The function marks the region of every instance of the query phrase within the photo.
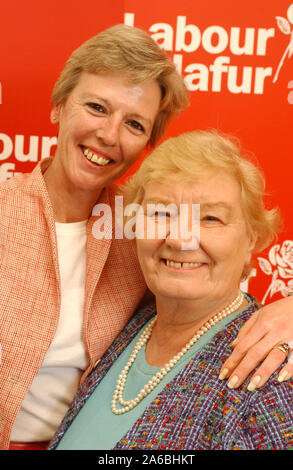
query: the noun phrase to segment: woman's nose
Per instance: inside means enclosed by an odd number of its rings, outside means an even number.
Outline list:
[[[114,117],[107,117],[99,122],[99,125],[96,132],[97,137],[102,140],[105,145],[112,146],[116,146],[119,140],[120,126],[120,120]]]
[[[166,244],[170,247],[174,249],[183,251],[186,250],[195,250],[199,247],[200,243],[200,224],[196,213],[189,214],[185,213],[181,213],[179,219],[175,220],[171,223],[169,225],[166,238]]]
[[[168,234],[165,241],[166,245],[172,249],[178,251],[193,251],[199,248],[199,238],[194,235],[193,234],[188,237],[183,237],[179,235],[175,238],[176,237],[172,238],[170,234]]]

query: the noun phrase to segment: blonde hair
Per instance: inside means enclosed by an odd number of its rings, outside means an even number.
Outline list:
[[[54,87],[52,95],[52,102],[56,106],[64,103],[76,85],[83,71],[95,74],[111,72],[119,74],[130,82],[135,84],[155,80],[160,87],[162,95],[160,110],[154,124],[149,144],[153,147],[164,134],[167,124],[173,116],[186,108],[189,102],[186,88],[183,81],[169,57],[147,33],[137,28],[124,25],[116,25],[100,33],[86,41],[72,53]]]
[[[175,177],[177,181],[196,181],[206,172],[224,171],[233,176],[240,184],[242,208],[247,226],[248,232],[255,240],[254,252],[260,251],[267,247],[275,237],[281,226],[281,218],[277,208],[266,210],[263,199],[265,187],[265,179],[259,168],[246,158],[240,157],[240,147],[232,137],[223,136],[215,131],[192,131],[166,140],[149,155],[142,163],[139,169],[126,184],[123,189],[125,205],[132,203],[143,203],[146,186],[152,182],[168,180]],[[249,273],[251,265],[245,268],[244,277]]]

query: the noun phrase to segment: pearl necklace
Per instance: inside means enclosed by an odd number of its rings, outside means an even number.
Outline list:
[[[147,342],[151,335],[157,317],[155,317],[141,335],[132,352],[127,363],[117,381],[111,405],[112,411],[115,414],[122,414],[129,411],[139,404],[141,400],[147,396],[161,381],[163,378],[174,366],[181,358],[203,335],[220,321],[238,309],[244,300],[244,294],[240,291],[239,295],[229,305],[219,312],[217,313],[200,328],[186,345],[181,350],[178,354],[177,354],[154,375],[134,399],[127,401],[123,400],[123,394],[128,372],[136,357],[139,351]],[[117,399],[124,408],[117,408],[116,403]]]

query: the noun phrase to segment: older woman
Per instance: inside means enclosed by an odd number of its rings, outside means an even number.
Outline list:
[[[41,162],[30,175],[21,175],[2,184],[0,188],[1,210],[0,246],[1,250],[0,288],[1,310],[0,342],[2,350],[2,360],[0,372],[0,449],[6,449],[12,439],[11,449],[44,448],[53,435],[73,398],[82,377],[90,372],[96,362],[131,316],[146,290],[145,284],[129,240],[96,240],[91,233],[95,217],[91,216],[93,207],[97,201],[108,204],[112,207],[117,189],[110,184],[122,175],[140,156],[147,144],[154,145],[162,135],[170,118],[188,104],[186,89],[171,60],[147,34],[139,29],[118,25],[103,32],[85,42],[70,57],[53,91],[52,122],[58,125],[58,144],[55,156]]]
[[[135,203],[141,206],[136,228],[136,248],[141,268],[148,286],[155,296],[155,305],[138,311],[118,336],[79,391],[51,446],[58,449],[277,449],[292,448],[293,415],[292,406],[292,383],[278,383],[273,376],[263,388],[252,393],[247,388],[247,382],[235,391],[218,378],[222,360],[230,354],[232,343],[242,325],[261,306],[255,298],[240,291],[240,282],[249,272],[253,253],[265,247],[275,234],[279,224],[279,216],[276,210],[266,211],[262,198],[264,188],[262,175],[252,163],[240,157],[236,145],[216,133],[202,132],[191,132],[166,141],[147,158],[126,188],[126,204]],[[187,222],[180,215],[189,213],[188,232],[181,231],[182,224]],[[166,228],[165,236],[158,235],[162,227]],[[196,219],[198,203],[200,207],[200,218]],[[174,228],[179,222],[180,228],[175,236]],[[198,239],[198,221],[200,225],[200,239]]]

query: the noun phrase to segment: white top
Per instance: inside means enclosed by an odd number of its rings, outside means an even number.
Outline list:
[[[77,390],[82,373],[87,368],[89,361],[82,337],[84,298],[86,267],[86,221],[74,223],[56,223],[57,243],[61,285],[61,302],[60,315],[55,335],[45,357],[41,367],[25,397],[24,401],[15,421],[10,440],[24,442],[45,441],[51,439],[65,414]]]

